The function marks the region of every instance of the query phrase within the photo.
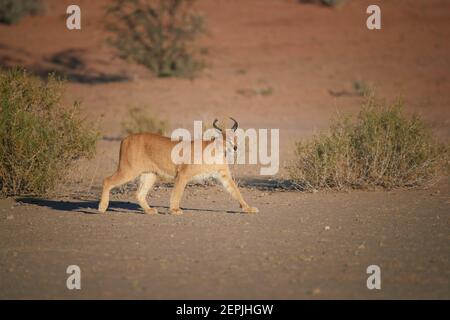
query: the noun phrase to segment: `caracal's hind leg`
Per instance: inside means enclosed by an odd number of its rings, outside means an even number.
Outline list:
[[[249,206],[243,198],[229,171],[230,170],[223,170],[219,172],[220,176],[220,180],[224,187],[232,196],[235,199],[240,202],[240,206],[245,213],[256,213],[260,211],[257,208]]]
[[[146,214],[154,214],[158,213],[157,209],[153,208],[151,208],[148,204],[146,199],[148,194],[148,193],[153,186],[157,179],[157,178],[156,174],[152,173],[145,173],[140,175],[140,182],[136,195],[136,197],[140,205],[143,209]]]
[[[119,169],[116,173],[109,177],[105,178],[103,185],[103,189],[101,199],[98,210],[103,213],[107,210],[109,203],[109,197],[111,189],[115,187],[119,186],[132,180],[136,178],[138,174],[132,171],[128,170],[123,170]]]

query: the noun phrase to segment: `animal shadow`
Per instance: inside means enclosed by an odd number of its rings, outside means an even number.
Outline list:
[[[78,212],[88,214],[97,214],[98,201],[88,200],[58,200],[44,199],[32,197],[24,197],[16,199],[17,202],[45,207],[56,210],[61,211],[74,212]],[[141,208],[136,204],[126,201],[111,201],[108,210],[115,212],[131,212],[142,213]]]
[[[16,199],[16,202],[40,206],[60,211],[73,212],[77,212],[87,214],[97,214],[99,213],[97,209],[99,202],[91,200],[58,200],[44,199],[32,197],[23,197]],[[126,201],[110,201],[108,209],[109,212],[122,213],[131,213],[144,214],[143,210],[138,204]],[[242,213],[240,211],[230,210],[209,209],[199,208],[192,208],[182,207],[181,209],[185,211],[208,212]],[[164,209],[163,213],[159,210],[159,214],[169,214],[169,206],[151,206],[157,209]]]

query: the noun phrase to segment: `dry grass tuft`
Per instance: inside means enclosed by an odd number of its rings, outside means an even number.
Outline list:
[[[154,133],[163,135],[167,133],[168,127],[168,121],[160,119],[141,108],[131,108],[128,113],[127,117],[122,123],[123,131],[127,134],[139,133],[144,132]]]
[[[391,105],[377,99],[369,92],[357,118],[341,117],[332,126],[328,131],[315,136],[309,141],[296,143],[296,159],[289,167],[290,177],[303,188],[307,190],[382,187],[388,189],[404,187],[408,188],[428,186],[435,181],[448,162],[449,148],[436,140],[421,119],[416,115],[410,118],[406,117],[402,112],[404,101],[398,97]]]

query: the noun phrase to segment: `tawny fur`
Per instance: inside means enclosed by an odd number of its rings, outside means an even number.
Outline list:
[[[226,190],[239,202],[243,212],[250,213],[255,213],[259,210],[248,205],[243,198],[231,175],[228,165],[224,162],[221,164],[181,164],[177,165],[172,162],[171,156],[172,148],[179,142],[173,141],[167,137],[155,134],[147,133],[131,134],[121,141],[120,154],[118,169],[112,176],[108,177],[104,180],[101,199],[98,210],[101,212],[106,212],[109,202],[109,196],[111,189],[133,180],[138,177],[140,178],[139,186],[136,195],[137,200],[145,213],[152,214],[157,213],[156,209],[149,206],[146,199],[149,192],[159,177],[172,178],[175,180],[174,186],[170,200],[170,212],[173,214],[182,214],[180,207],[180,202],[185,188],[188,182],[199,177],[214,177],[221,181]],[[202,141],[203,150],[214,141]],[[193,144],[195,142],[184,142]]]

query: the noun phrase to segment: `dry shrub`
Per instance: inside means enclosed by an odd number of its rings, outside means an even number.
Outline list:
[[[435,181],[438,175],[442,170],[448,158],[448,148],[436,140],[420,118],[416,115],[410,118],[403,115],[402,110],[404,102],[399,98],[390,104],[375,98],[373,94],[369,93],[355,122],[349,117],[340,117],[332,126],[329,131],[315,136],[310,141],[296,143],[296,158],[289,168],[290,175],[293,180],[306,190],[381,187],[388,189],[400,187],[408,188],[426,186]]]
[[[193,0],[114,0],[112,5],[108,9],[108,29],[113,33],[113,37],[109,39],[109,43],[117,49],[121,58],[131,60],[143,65],[159,77],[173,76],[184,77],[191,77],[204,67],[203,61],[197,57],[205,50],[196,46],[195,41],[205,31],[203,18],[192,10]]]
[[[7,71],[0,71],[0,196],[32,194],[42,194],[52,189],[59,180],[63,178],[70,169],[70,165],[74,160],[84,157],[89,157],[93,155],[98,134],[90,124],[85,124],[79,114],[79,102],[68,106],[62,105],[61,100],[63,92],[63,82],[50,75],[46,83],[22,70],[16,69]]]
[[[138,133],[145,132],[155,133],[163,135],[165,134],[168,128],[168,123],[166,120],[162,120],[140,108],[134,108],[130,109],[126,119],[122,123],[122,127],[125,133],[128,134]]]

